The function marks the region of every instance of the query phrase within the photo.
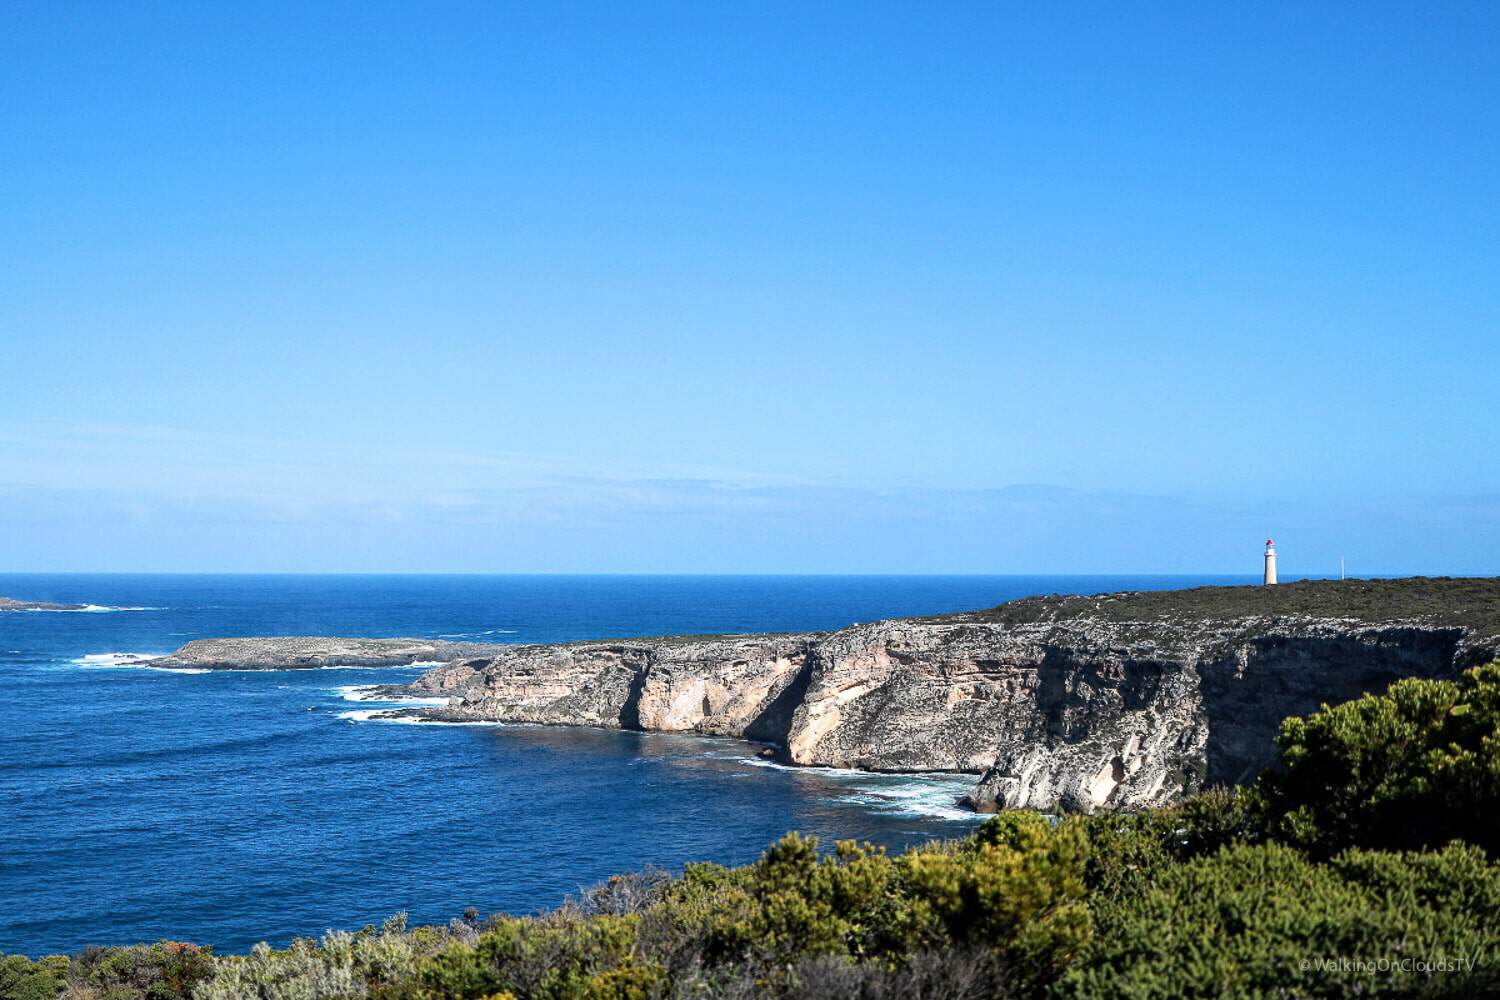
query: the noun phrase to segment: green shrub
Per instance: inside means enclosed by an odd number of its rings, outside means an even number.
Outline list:
[[[644,989],[652,972],[631,967],[638,917],[600,916],[589,919],[504,919],[481,935],[475,948],[456,943],[427,960],[417,972],[412,990],[394,995],[442,998],[479,997],[509,992],[531,1000],[585,1000],[590,997],[630,996],[630,989]]]
[[[69,981],[73,991],[106,1000],[187,1000],[197,984],[211,977],[215,968],[210,949],[183,942],[166,941],[148,945],[89,949],[76,958],[70,969]]]
[[[1130,814],[1100,812],[1082,821],[1088,838],[1088,855],[1085,878],[1090,895],[1118,895],[1149,890],[1164,870],[1177,863],[1210,854],[1229,844],[1258,842],[1264,839],[1263,809],[1260,798],[1252,789],[1215,789],[1196,796],[1179,806]]]
[[[916,923],[929,929],[917,941],[927,947],[978,945],[995,951],[1018,987],[1050,981],[1090,938],[1090,918],[1084,899],[1088,839],[1082,824],[1072,820],[1054,827],[1037,814],[1004,813],[987,821],[963,849],[955,853],[916,852],[905,857],[905,879]],[[931,931],[941,927],[940,937]]]
[[[1055,996],[1072,998],[1251,997],[1479,996],[1500,986],[1489,958],[1500,944],[1495,905],[1500,899],[1500,871],[1472,847],[1456,845],[1430,855],[1352,852],[1321,865],[1287,845],[1239,845],[1161,870],[1157,884],[1146,892],[1094,899],[1095,935],[1055,990]],[[1403,970],[1400,963],[1454,963],[1450,971],[1424,971],[1419,964]],[[1326,962],[1367,962],[1368,967],[1327,967]],[[1398,963],[1395,969],[1380,969],[1381,961]]]
[[[34,961],[19,955],[6,956],[0,953],[0,1000],[55,1000],[66,986],[69,961],[66,956],[50,956]]]
[[[1439,846],[1455,838],[1477,844],[1494,853],[1500,850],[1500,663],[1466,671],[1457,682],[1409,679],[1394,683],[1385,695],[1371,695],[1283,723],[1279,739],[1281,766],[1260,781],[1272,835],[1324,856],[1353,845],[1405,849]]]
[[[443,939],[430,931],[407,932],[405,914],[397,914],[377,931],[371,926],[356,934],[331,930],[318,942],[302,938],[280,952],[261,942],[246,956],[221,957],[214,962],[212,977],[196,985],[192,994],[195,1000],[319,1000],[364,996],[372,989],[396,988],[412,980],[423,954],[417,949]]]

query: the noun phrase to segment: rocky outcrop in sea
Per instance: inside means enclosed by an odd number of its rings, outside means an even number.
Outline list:
[[[87,605],[18,600],[6,597],[0,597],[0,612],[15,611],[82,611],[87,609]]]
[[[156,668],[265,670],[308,669],[335,666],[380,667],[445,662],[462,658],[488,655],[498,648],[494,645],[403,638],[375,639],[324,637],[239,637],[197,640],[187,643],[170,655],[147,660],[142,663]]]
[[[982,811],[1010,808],[1076,812],[1169,805],[1206,786],[1245,782],[1274,761],[1273,739],[1283,718],[1383,689],[1400,677],[1443,677],[1493,657],[1500,646],[1500,580],[1320,581],[1287,585],[1024,599],[983,612],[862,624],[830,633],[649,639],[545,645],[494,646],[450,657],[437,650],[331,650],[318,643],[394,643],[402,640],[305,640],[308,649],[266,657],[253,652],[256,643],[291,640],[233,640],[255,664],[361,655],[451,660],[423,675],[403,693],[448,697],[448,706],[410,711],[432,721],[493,721],[592,726],[739,737],[773,744],[785,763],[902,772],[959,771],[979,776],[967,803]],[[232,662],[223,645],[171,659],[192,667]]]

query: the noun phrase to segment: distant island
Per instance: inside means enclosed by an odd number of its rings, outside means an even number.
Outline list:
[[[386,714],[437,722],[497,721],[729,736],[765,743],[782,763],[900,772],[967,772],[979,777],[964,803],[977,810],[1021,809],[1079,813],[1171,806],[1208,787],[1249,782],[1273,761],[1280,720],[1385,689],[1400,678],[1447,678],[1493,658],[1500,645],[1500,579],[1409,578],[1398,580],[1306,581],[1270,587],[1222,587],[1017,600],[983,611],[861,624],[831,632],[771,635],[670,637],[527,645],[448,644],[419,639],[247,638],[196,641],[145,666],[278,669],[346,664],[373,666],[445,661],[411,684],[383,689],[390,698],[446,696],[447,706],[393,710]]]
[[[87,610],[88,605],[19,600],[6,597],[0,597],[0,612],[49,611],[80,611]]]

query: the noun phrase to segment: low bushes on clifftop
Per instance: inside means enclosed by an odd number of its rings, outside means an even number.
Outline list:
[[[407,928],[403,921],[231,957],[176,943],[94,950],[72,958],[0,958],[0,1000],[238,1000],[517,998],[556,1000],[795,997],[853,1000],[1010,997],[1470,997],[1500,994],[1500,837],[1500,666],[1489,665],[1453,681],[1401,681],[1388,691],[1285,722],[1280,739],[1281,765],[1249,790],[1205,793],[1176,808],[1050,821],[1030,813],[1001,813],[963,841],[930,843],[896,856],[848,841],[821,853],[816,841],[790,834],[749,867],[692,864],[676,879],[657,873],[620,876],[555,912],[533,918],[463,919],[445,927]]]

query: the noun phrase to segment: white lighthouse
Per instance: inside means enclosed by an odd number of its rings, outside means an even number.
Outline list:
[[[1276,552],[1273,539],[1267,539],[1264,560],[1264,572],[1263,585],[1275,585],[1277,582]]]

